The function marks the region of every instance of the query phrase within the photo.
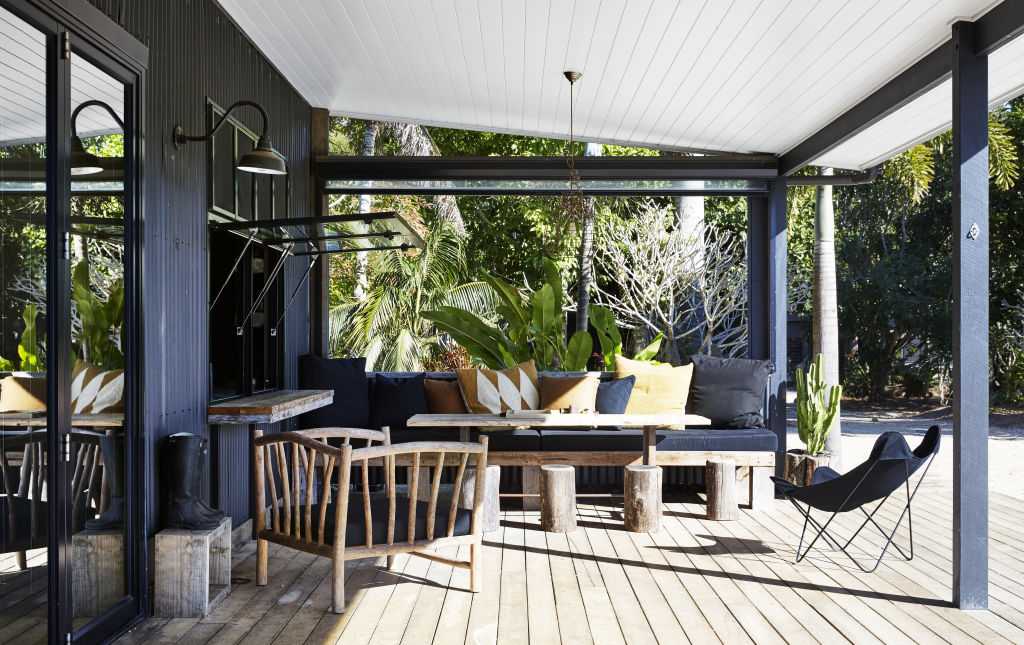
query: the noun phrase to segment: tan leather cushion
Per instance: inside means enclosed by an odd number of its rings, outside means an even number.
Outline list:
[[[124,412],[124,381],[123,370],[104,371],[97,367],[84,361],[78,361],[73,369],[71,386],[72,404],[72,414],[95,414]]]
[[[565,408],[576,405],[580,411],[593,411],[596,407],[596,397],[599,383],[599,379],[592,375],[560,377],[547,376],[541,379],[541,409],[553,410]]]
[[[427,406],[430,414],[465,414],[467,410],[460,389],[458,381],[450,381],[431,379],[425,379],[424,384]]]
[[[33,377],[25,375],[11,375],[0,380],[0,412],[46,410],[47,390],[47,379],[43,376]]]
[[[626,414],[684,413],[693,373],[693,364],[677,367],[666,365],[652,365],[646,362],[630,360],[620,355],[615,355],[615,374],[617,379],[632,375],[637,378],[627,405]]]
[[[530,410],[537,409],[540,402],[538,382],[534,361],[530,360],[510,368],[499,371],[471,368],[456,368],[456,373],[463,398],[469,411],[478,414],[496,414],[509,410]]]

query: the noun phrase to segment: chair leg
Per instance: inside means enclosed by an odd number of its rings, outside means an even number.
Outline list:
[[[386,558],[386,568],[390,570],[391,568],[392,570],[395,560],[396,556],[394,555],[388,555]]]
[[[482,583],[481,577],[482,573],[481,568],[482,544],[478,542],[470,545],[470,591],[474,593],[481,591]]]
[[[18,570],[27,570],[27,555],[25,551],[20,551],[15,553],[15,559]]]
[[[268,544],[267,540],[257,539],[257,585],[263,586],[267,584],[268,578]]]
[[[344,585],[344,558],[339,558],[335,557],[333,561],[332,576],[332,612],[336,614],[340,614],[344,613],[346,609]]]

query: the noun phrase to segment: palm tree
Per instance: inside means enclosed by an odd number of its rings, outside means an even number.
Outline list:
[[[836,277],[835,233],[832,186],[824,185],[817,187],[815,214],[813,278],[812,283],[813,320],[812,324],[813,346],[812,355],[823,355],[824,381],[831,385],[839,385],[839,334]],[[825,450],[831,453],[831,467],[838,470],[841,466],[841,423],[838,415],[832,431],[826,436]],[[820,168],[820,175],[829,176],[834,173],[831,168]]]
[[[365,300],[368,287],[368,252],[361,251],[356,253],[356,271],[355,298],[359,301]],[[376,122],[368,121],[365,128],[363,144],[361,150],[362,156],[373,156],[375,148],[378,126]],[[368,213],[372,211],[372,194],[364,194],[359,196],[359,213]],[[366,232],[364,229],[358,232]]]
[[[374,252],[368,267],[369,287],[362,302],[354,299],[334,307],[330,313],[330,322],[332,355],[366,356],[368,370],[395,371],[420,371],[431,358],[435,358],[446,349],[445,340],[432,323],[421,316],[421,312],[444,306],[459,307],[485,317],[492,316],[496,300],[490,287],[484,282],[463,282],[466,266],[461,238],[447,222],[437,221],[431,228],[422,249],[409,252],[391,250]]]

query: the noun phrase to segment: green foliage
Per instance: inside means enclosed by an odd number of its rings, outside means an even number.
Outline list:
[[[38,312],[36,305],[30,304],[25,307],[22,317],[25,325],[18,348],[18,353],[20,361],[20,367],[21,371],[37,372],[43,370],[42,363],[38,354],[38,346],[36,328],[36,323]]]
[[[123,279],[119,278],[112,283],[105,298],[96,294],[92,288],[88,261],[83,259],[74,267],[72,275],[72,298],[82,323],[81,344],[83,358],[103,369],[110,370],[124,368],[123,355],[116,341],[121,335],[124,322],[124,286]]]
[[[482,282],[466,281],[465,258],[461,241],[444,222],[435,222],[426,236],[424,249],[413,251],[390,250],[372,252],[368,267],[369,288],[365,301],[359,303],[350,296],[330,309],[331,353],[336,356],[366,356],[368,369],[386,371],[420,371],[427,364],[443,366],[437,362],[451,353],[435,324],[424,314],[428,310],[443,309],[461,315],[490,317],[497,301],[491,287]]]
[[[800,440],[806,445],[806,452],[810,455],[818,455],[823,451],[826,437],[833,428],[839,414],[842,387],[838,385],[827,385],[823,378],[823,355],[818,354],[806,373],[800,368],[796,368],[797,423]]]

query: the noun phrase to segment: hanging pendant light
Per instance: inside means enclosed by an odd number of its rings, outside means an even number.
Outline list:
[[[559,215],[567,229],[572,233],[578,222],[583,221],[589,214],[591,206],[583,192],[579,174],[575,166],[574,113],[573,91],[575,82],[582,78],[582,73],[577,71],[566,71],[562,73],[570,84],[570,126],[568,146],[566,160],[569,171],[568,189],[561,194],[559,209]]]

